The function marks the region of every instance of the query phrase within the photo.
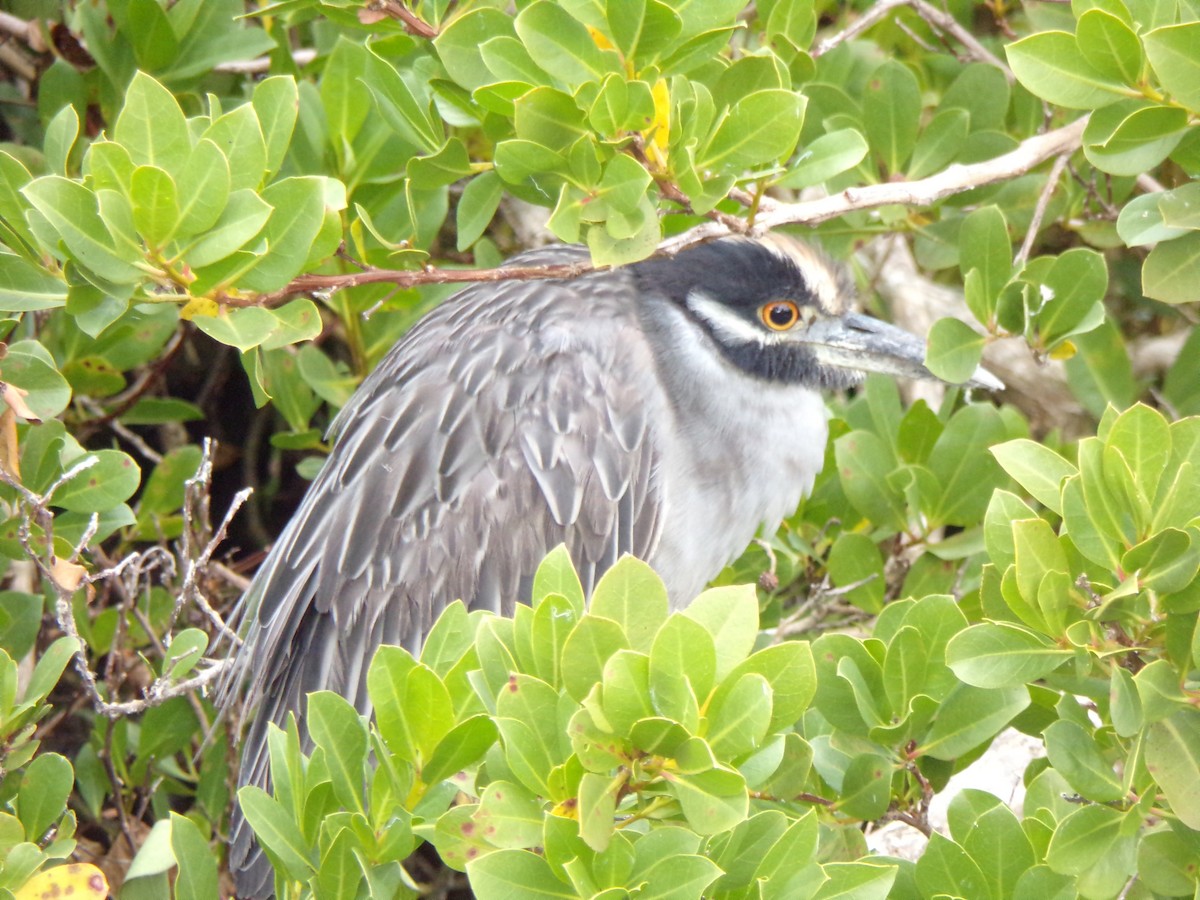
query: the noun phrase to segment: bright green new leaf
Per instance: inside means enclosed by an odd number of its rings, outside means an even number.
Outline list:
[[[1096,70],[1080,51],[1074,35],[1061,31],[1045,31],[1036,33],[1010,44],[1005,48],[1009,63],[1018,81],[1035,95],[1051,103],[1072,109],[1094,109],[1113,103],[1125,96],[1126,89],[1122,85]]]
[[[701,624],[713,638],[716,655],[716,681],[720,682],[748,655],[753,647],[758,629],[758,604],[756,592],[752,584],[711,588],[705,591],[683,610],[685,615]]]
[[[367,755],[368,738],[366,728],[353,706],[345,699],[330,691],[317,691],[308,695],[306,721],[309,734],[315,744],[325,752],[325,761],[338,802],[345,808],[360,812],[364,810],[362,795],[363,773]]]
[[[243,189],[258,190],[266,173],[268,159],[266,142],[254,106],[246,103],[222,115],[213,121],[201,136],[212,141],[225,156],[228,162],[231,178],[230,189],[235,192]]]
[[[112,139],[125,147],[135,165],[156,165],[169,173],[176,173],[182,168],[191,152],[192,140],[184,114],[173,94],[148,74],[139,72],[134,75],[125,96],[125,100],[112,131]]]
[[[666,589],[658,575],[645,563],[633,557],[624,557],[607,570],[595,587],[591,599],[590,611],[594,615],[607,618],[621,625],[633,649],[648,652],[655,634],[667,619],[668,603]]]
[[[142,271],[134,265],[134,256],[117,250],[113,238],[101,217],[96,195],[79,183],[59,176],[46,176],[32,181],[21,190],[23,194],[57,231],[68,251],[84,266],[102,278],[120,284],[136,282],[143,277]]]
[[[1143,36],[1146,53],[1161,83],[1172,98],[1193,113],[1200,112],[1200,57],[1196,52],[1200,36],[1200,22],[1193,21],[1180,24],[1157,28]]]
[[[170,816],[172,853],[178,865],[178,873],[174,882],[174,897],[178,900],[204,900],[218,895],[218,873],[217,858],[212,852],[206,835],[194,821],[171,811]]]
[[[180,218],[180,200],[175,182],[167,172],[155,166],[143,165],[134,169],[131,180],[131,196],[133,220],[138,232],[152,251],[159,251],[173,237]]]
[[[559,5],[548,0],[536,0],[521,11],[514,23],[515,30],[537,64],[569,87],[575,88],[586,82],[600,82],[607,73],[618,71],[619,63],[615,52],[601,50],[583,25]]]
[[[1043,445],[1027,439],[1019,439],[992,446],[990,451],[1005,470],[1039,503],[1058,514],[1062,514],[1061,494],[1063,481],[1077,472],[1075,466],[1058,454]]]
[[[1175,150],[1187,132],[1188,115],[1182,108],[1121,102],[1095,112],[1084,132],[1084,152],[1090,162],[1102,171],[1116,175],[1134,176],[1153,169]]]
[[[1141,76],[1143,57],[1141,43],[1132,29],[1116,15],[1101,8],[1088,9],[1079,17],[1076,28],[1076,40],[1080,53],[1100,74],[1109,79],[1130,85],[1136,84]]]
[[[779,161],[790,155],[798,143],[807,102],[803,95],[781,88],[759,90],[742,97],[720,121],[707,145],[698,155],[697,166],[703,168],[723,168],[736,171]]]
[[[869,147],[861,132],[852,128],[842,128],[822,135],[800,149],[794,161],[787,167],[787,171],[776,182],[779,186],[789,188],[801,188],[815,186],[858,165],[866,155]]]

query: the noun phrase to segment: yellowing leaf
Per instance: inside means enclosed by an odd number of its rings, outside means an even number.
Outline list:
[[[48,900],[52,898],[70,897],[74,900],[104,900],[108,894],[108,884],[102,871],[91,864],[68,864],[43,871],[33,877],[22,887],[14,892],[15,900]]]
[[[648,159],[655,168],[666,170],[668,161],[667,154],[670,132],[670,97],[667,82],[663,79],[659,79],[651,90],[654,104],[654,117],[649,127],[641,133],[646,140],[645,152]]]
[[[198,316],[207,316],[212,317],[218,314],[220,307],[215,301],[207,298],[191,298],[183,307],[180,312],[180,317],[185,320],[189,321]]]

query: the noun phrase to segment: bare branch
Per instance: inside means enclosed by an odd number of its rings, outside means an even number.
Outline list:
[[[1014,265],[1022,267],[1028,259],[1039,231],[1051,198],[1069,161],[1070,153],[1069,151],[1058,156],[1053,164],[1045,184],[1039,196],[1031,222],[1026,232],[1022,245],[1014,259]]]
[[[1008,66],[984,46],[950,14],[923,0],[880,0],[858,19],[845,29],[820,42],[812,51],[812,57],[819,57],[831,51],[841,44],[856,37],[887,17],[894,10],[903,6],[910,7],[935,30],[940,30],[949,34],[964,47],[971,58],[998,68],[1010,84],[1015,81]]]

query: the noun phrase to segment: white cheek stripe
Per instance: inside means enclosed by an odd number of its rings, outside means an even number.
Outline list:
[[[742,317],[723,304],[705,295],[701,292],[693,290],[686,296],[686,305],[692,313],[707,323],[721,343],[728,343],[769,345],[780,342],[783,333],[775,334],[767,332]]]

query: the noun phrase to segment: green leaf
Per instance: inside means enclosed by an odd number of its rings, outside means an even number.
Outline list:
[[[574,900],[578,895],[555,876],[548,862],[541,856],[527,850],[515,849],[505,849],[477,857],[466,864],[472,891],[480,900],[515,900],[519,898],[562,898],[566,900]]]
[[[1103,258],[1098,252],[1085,248],[1073,248],[1055,259],[1046,273],[1039,289],[1045,302],[1035,320],[1045,342],[1049,344],[1069,335],[1104,297],[1108,287],[1107,267]]]
[[[171,92],[149,75],[139,72],[134,75],[125,96],[125,100],[112,131],[113,139],[127,150],[134,164],[156,166],[170,173],[178,172],[184,165],[192,150],[192,141],[183,111]]]
[[[744,779],[739,773],[726,769],[715,768],[693,774],[663,770],[663,777],[667,781],[669,793],[679,801],[685,818],[692,830],[701,835],[709,835],[728,830],[746,818],[748,811],[748,798]]]
[[[981,623],[970,627],[952,637],[946,649],[946,662],[958,677],[967,683],[982,688],[1000,688],[1011,687],[1038,680],[1053,671],[1073,655],[1072,651],[1060,649],[1051,641],[1024,628],[1006,623]]]
[[[479,174],[471,179],[464,188],[457,207],[457,247],[461,252],[471,247],[483,234],[492,221],[503,194],[503,186],[499,177],[493,170]]]
[[[178,194],[178,215],[176,236],[186,238],[207,231],[215,226],[229,201],[231,178],[228,163],[219,149],[210,139],[199,140],[193,149],[186,164],[177,176]],[[135,197],[135,216],[138,205]]]
[[[984,689],[963,684],[953,690],[938,712],[930,731],[920,743],[919,752],[935,759],[952,760],[998,734],[1014,717],[1030,704],[1029,693],[1023,684],[997,689]]]
[[[480,796],[479,806],[472,818],[477,827],[488,836],[488,842],[500,848],[517,849],[540,846],[543,830],[544,812],[537,798],[520,785],[502,780],[490,782]]]
[[[430,785],[452,778],[459,772],[479,761],[497,739],[498,731],[492,719],[484,715],[477,715],[464,720],[449,731],[438,745],[421,772],[421,780]]]
[[[227,310],[223,308],[217,315],[197,317],[194,321],[198,328],[215,340],[234,347],[243,352],[259,346],[269,337],[276,327],[276,320],[271,311],[260,307],[246,307]]]
[[[900,494],[892,489],[886,477],[897,466],[894,454],[881,438],[872,432],[860,430],[851,432],[836,439],[834,443],[836,462],[843,490],[857,511],[877,526],[899,529],[905,526],[905,502]]]
[[[708,728],[704,735],[715,754],[722,759],[738,758],[758,748],[766,737],[772,717],[773,694],[769,680],[757,673],[749,672],[738,676],[729,689],[716,695],[707,712]]]
[[[737,102],[720,121],[706,147],[698,154],[697,167],[739,170],[775,162],[791,155],[799,139],[807,101],[802,95],[782,88],[759,90],[742,97]]]
[[[171,831],[171,849],[179,868],[174,884],[174,897],[178,900],[205,900],[218,895],[218,874],[217,859],[211,850],[209,842],[194,821],[173,811],[170,815]]]
[[[573,89],[586,82],[600,82],[606,74],[620,70],[616,54],[601,50],[583,25],[558,4],[547,0],[536,0],[521,11],[513,25],[522,42],[538,65]]]
[[[164,656],[162,668],[163,677],[172,681],[177,681],[187,676],[193,669],[209,646],[208,636],[203,630],[196,628],[187,628],[174,635]]]
[[[564,668],[563,673],[564,686],[571,697],[580,702],[601,678],[605,664],[614,653],[629,646],[624,629],[612,620],[590,614],[582,619],[568,637],[563,650],[563,658],[571,660],[571,665]]]
[[[299,109],[299,94],[295,79],[286,75],[275,75],[267,78],[255,84],[251,100],[267,148],[266,171],[268,176],[273,175],[282,165],[291,141]]]
[[[133,264],[133,260],[117,250],[105,222],[101,219],[96,195],[81,184],[59,176],[46,176],[35,180],[23,187],[22,192],[36,210],[42,214],[57,231],[68,251],[84,266],[104,279],[120,284],[136,282],[142,278],[142,272]]]
[[[979,290],[967,292],[968,304],[976,318],[982,323],[987,324],[994,320],[1000,294],[1012,276],[1012,250],[1005,217],[999,207],[992,205],[974,211],[964,219],[959,234],[959,267],[965,277],[973,270],[979,271]]]
[[[67,301],[67,286],[62,279],[50,274],[44,269],[29,262],[23,258],[0,250],[0,312],[23,312],[62,307]]]
[[[230,189],[235,192],[244,189],[259,190],[267,169],[267,145],[254,106],[248,102],[216,118],[200,137],[212,141],[221,151],[227,159],[231,176]]]
[[[1142,36],[1146,53],[1163,88],[1178,102],[1194,113],[1200,112],[1200,60],[1195,51],[1200,39],[1200,22],[1193,21],[1187,23],[1157,28]]]
[[[1084,132],[1084,152],[1089,161],[1099,169],[1110,174],[1134,176],[1152,169],[1164,160],[1179,144],[1187,132],[1187,112],[1177,107],[1119,103],[1095,112]]]
[[[920,87],[915,76],[907,66],[897,60],[888,60],[878,67],[867,80],[863,97],[863,120],[866,136],[872,150],[882,161],[889,175],[897,175],[901,173],[916,144],[922,109]]]
[[[1062,514],[1061,494],[1063,481],[1077,472],[1076,468],[1059,454],[1039,443],[1026,439],[1020,439],[992,446],[990,451],[1007,473],[1011,476],[1039,503],[1058,514]]]
[[[923,897],[944,896],[982,898],[989,898],[994,896],[979,866],[960,845],[936,832],[931,837],[915,868],[915,879]]]
[[[27,704],[42,703],[57,684],[67,664],[79,649],[79,643],[76,638],[65,636],[59,638],[42,654],[25,689],[23,701]]]
[[[261,196],[274,210],[267,222],[263,234],[269,250],[239,282],[239,286],[263,292],[280,289],[303,269],[313,244],[321,228],[325,212],[325,187],[323,178],[311,176],[301,176],[276,181],[261,192]]]
[[[497,35],[513,35],[513,18],[498,9],[483,7],[468,10],[455,18],[443,29],[433,43],[440,59],[452,79],[467,90],[472,90],[495,81],[495,77],[482,59],[480,46]]]
[[[1122,571],[1137,575],[1139,584],[1145,588],[1166,594],[1184,590],[1191,584],[1200,568],[1200,547],[1196,547],[1192,532],[1167,527],[1129,550],[1122,558]]]
[[[1122,19],[1110,12],[1100,8],[1093,8],[1085,11],[1078,19],[1076,29],[1076,41],[1081,55],[1105,78],[1131,85],[1137,84],[1141,76],[1143,61],[1141,44],[1136,34]]]
[[[227,204],[210,230],[202,234],[183,251],[182,255],[194,270],[227,259],[259,234],[273,213],[272,207],[265,202],[252,190],[244,189],[231,193]]]
[[[722,681],[751,652],[758,630],[758,604],[756,592],[752,584],[710,588],[704,592],[683,611],[684,615],[700,623],[713,638],[716,654],[716,681]]]
[[[163,7],[154,0],[130,0],[125,4],[120,4],[110,12],[121,34],[130,42],[139,68],[150,71],[169,69],[179,54],[179,40]]]
[[[649,679],[653,702],[659,714],[694,729],[698,723],[698,701],[706,700],[713,687],[716,669],[716,652],[713,640],[707,630],[697,622],[679,613],[670,616],[654,638],[650,653]]]
[[[826,878],[813,896],[814,900],[841,900],[846,897],[855,900],[881,900],[892,895],[891,891],[899,870],[896,865],[882,865],[870,860],[853,862],[826,862],[820,868]]]
[[[621,625],[633,650],[648,652],[657,631],[667,619],[668,603],[666,589],[661,580],[647,564],[630,556],[621,559],[604,573],[593,591],[590,608],[592,614],[612,620]]]
[[[1080,52],[1075,36],[1067,32],[1050,30],[1033,34],[1005,47],[1007,57],[1014,74],[1020,83],[1038,97],[1051,103],[1072,109],[1096,109],[1117,101],[1126,94],[1123,86],[1095,69]]]
[[[325,759],[335,795],[342,806],[354,811],[363,812],[364,808],[362,797],[363,769],[367,753],[367,733],[363,723],[353,706],[342,697],[329,691],[316,691],[307,696],[307,726],[314,743],[325,752]]]
[[[935,375],[950,383],[959,384],[968,381],[979,366],[985,341],[984,336],[977,333],[966,323],[954,318],[944,317],[934,322],[927,339],[925,365]]]
[[[868,150],[868,144],[861,132],[852,128],[844,128],[821,135],[801,149],[793,162],[788,165],[787,170],[775,183],[782,187],[798,189],[817,185],[853,168],[862,161]]]
[[[1150,726],[1146,740],[1146,766],[1165,794],[1173,811],[1186,826],[1200,831],[1200,711],[1193,709],[1183,709],[1166,719],[1154,723]]]
[[[846,592],[843,596],[849,602],[868,612],[878,613],[883,607],[886,584],[884,576],[884,560],[876,544],[869,536],[855,532],[845,531],[838,535],[830,551],[827,561],[828,573],[834,585],[843,590],[859,582],[864,582]]]
[[[121,451],[113,450],[101,450],[94,454],[97,462],[68,481],[55,493],[52,503],[68,511],[86,513],[101,512],[115,508],[131,497],[140,483],[140,470],[131,457]]]
[[[238,792],[238,801],[246,820],[251,826],[257,839],[266,851],[279,860],[290,878],[297,880],[305,879],[316,870],[310,858],[309,848],[292,817],[279,802],[256,786],[244,786]]]
[[[672,47],[682,28],[682,20],[669,5],[659,0],[607,0],[605,14],[607,25],[616,45],[626,60],[637,60],[639,69],[652,62],[665,50]]]
[[[971,122],[971,115],[966,109],[948,108],[939,111],[922,131],[916,141],[906,173],[910,179],[923,178],[943,169],[955,160],[961,151],[967,138]]]
[[[873,821],[883,816],[886,812],[891,799],[891,786],[892,766],[886,758],[874,753],[864,753],[852,758],[845,772],[836,809],[849,816],[866,821]]]
[[[1142,266],[1142,290],[1147,297],[1173,304],[1189,302],[1200,299],[1200,233],[1192,232],[1174,240],[1160,242],[1150,253]]]
[[[1091,734],[1075,722],[1060,719],[1049,726],[1043,733],[1048,757],[1051,763],[1080,795],[1094,802],[1108,803],[1120,801],[1126,797],[1126,792],[1114,771],[1112,762],[1104,757]]]
[[[1053,870],[1062,874],[1080,875],[1092,868],[1107,854],[1112,852],[1113,845],[1120,835],[1123,817],[1118,811],[1102,805],[1087,805],[1079,808],[1065,818],[1054,833],[1046,853],[1046,861]]]
[[[69,761],[58,753],[42,753],[33,760],[22,773],[16,799],[18,817],[24,827],[26,841],[37,843],[41,842],[48,829],[64,815],[67,807],[67,800],[74,782],[73,770]]]
[[[160,250],[174,235],[180,216],[180,206],[175,183],[167,172],[154,166],[138,166],[132,174],[131,187],[131,197],[134,225],[152,250]]]
[[[70,157],[79,132],[78,116],[73,106],[69,105],[62,108],[46,126],[43,149],[49,169],[56,174],[70,176],[72,165]]]
[[[327,58],[320,84],[320,94],[332,143],[337,151],[353,142],[370,113],[371,101],[366,85],[369,80],[368,69],[374,59],[363,45],[344,36],[339,36]],[[266,161],[264,148],[264,170]]]

